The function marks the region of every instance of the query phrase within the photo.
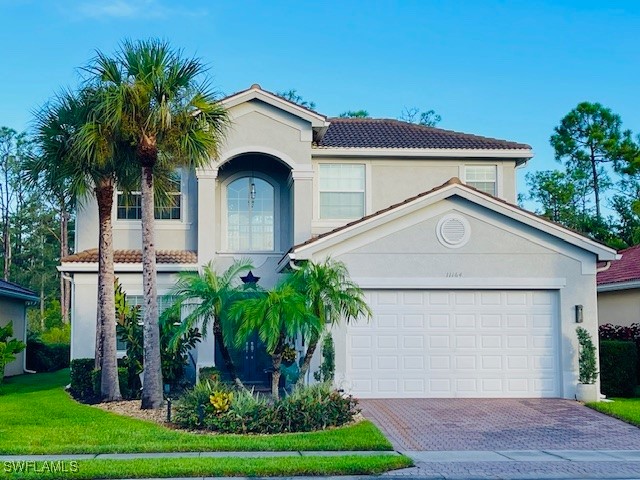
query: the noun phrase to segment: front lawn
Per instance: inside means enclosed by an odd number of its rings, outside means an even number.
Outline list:
[[[268,451],[323,450],[391,450],[392,446],[376,427],[368,421],[345,427],[316,432],[273,435],[216,435],[176,431],[156,424],[109,413],[93,407],[77,403],[62,389],[69,381],[68,369],[54,373],[27,375],[8,379],[0,387],[0,454],[58,454],[81,453],[117,453],[195,451]]]
[[[614,398],[612,402],[597,402],[585,404],[589,407],[595,410],[620,419],[637,426],[640,426],[640,398]]]
[[[42,461],[32,465],[4,462],[4,470],[14,479],[92,479],[97,478],[110,479],[133,478],[192,477],[225,477],[238,476],[247,477],[262,476],[329,475],[369,475],[382,473],[391,470],[412,466],[412,461],[405,456],[380,454],[371,456],[313,457],[264,458],[203,458],[169,459],[101,460],[81,460],[73,463],[68,461],[60,464],[58,471],[65,469],[65,473],[49,473],[55,470],[56,464],[45,465]]]

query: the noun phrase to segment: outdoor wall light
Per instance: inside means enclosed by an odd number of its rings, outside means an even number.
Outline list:
[[[583,305],[575,305],[575,322],[578,323],[583,323]]]

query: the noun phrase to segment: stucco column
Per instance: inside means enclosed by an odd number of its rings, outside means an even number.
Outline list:
[[[197,244],[198,264],[203,265],[214,259],[215,253],[216,225],[216,194],[218,169],[213,167],[208,167],[201,169],[197,169],[196,174],[198,186]]]
[[[289,181],[292,186],[293,208],[293,244],[299,244],[311,238],[313,213],[314,204],[313,199],[313,170],[293,170],[290,175]]]

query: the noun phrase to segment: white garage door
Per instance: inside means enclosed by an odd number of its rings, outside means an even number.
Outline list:
[[[551,397],[559,395],[557,316],[556,293],[549,291],[512,291],[367,290],[368,302],[374,313],[372,321],[352,323],[347,327],[347,351],[346,386],[353,394],[362,398],[423,397]]]

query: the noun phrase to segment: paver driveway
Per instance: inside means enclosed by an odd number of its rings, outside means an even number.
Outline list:
[[[483,451],[510,450],[640,450],[640,429],[585,407],[575,401],[560,399],[367,399],[359,401],[363,414],[380,427],[398,451],[440,450],[445,451],[478,450]]]

